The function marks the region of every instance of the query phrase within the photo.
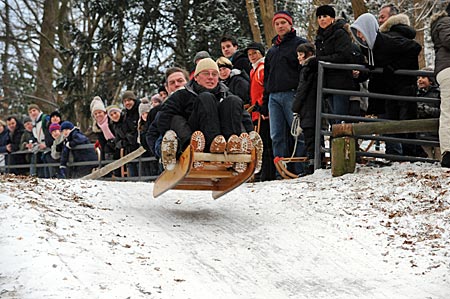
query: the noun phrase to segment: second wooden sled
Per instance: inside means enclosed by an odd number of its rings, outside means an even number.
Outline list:
[[[153,194],[155,198],[172,189],[177,190],[212,190],[212,198],[216,199],[222,196],[236,188],[250,179],[254,173],[256,165],[256,149],[252,150],[251,154],[215,154],[198,152],[194,152],[190,145],[179,158],[174,170],[165,170],[154,183]],[[231,166],[235,162],[242,162],[247,163],[247,169],[241,173],[236,172]],[[195,162],[203,162],[204,167],[197,169],[193,167]]]
[[[292,162],[299,163],[303,163],[308,161],[308,157],[298,157],[284,158],[276,157],[275,159],[274,157],[274,162],[276,169],[283,179],[292,179],[297,178],[300,176],[296,174],[291,172],[287,169],[287,164]]]

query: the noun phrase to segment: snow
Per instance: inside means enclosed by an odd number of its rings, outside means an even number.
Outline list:
[[[355,173],[333,179],[329,170],[318,170],[313,175],[298,179],[260,183],[248,183],[215,201],[208,191],[170,191],[157,199],[151,198],[153,183],[53,180],[0,176],[0,298],[7,298],[450,298],[450,171],[435,164],[415,163],[395,163],[390,167],[377,168],[359,165]]]

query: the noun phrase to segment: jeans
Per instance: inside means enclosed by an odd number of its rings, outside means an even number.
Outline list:
[[[270,130],[270,134],[272,141],[273,153],[274,157],[291,157],[292,155],[288,145],[293,143],[291,140],[290,130],[293,119],[292,105],[295,94],[295,91],[282,92],[270,93],[269,100]],[[298,137],[295,156],[300,157],[305,155],[305,148],[303,136]],[[300,174],[303,170],[303,166],[299,163],[297,163],[295,171]]]
[[[333,114],[342,115],[349,115],[350,113],[350,97],[346,95],[332,95],[328,98],[329,100],[330,106]],[[333,123],[339,123],[341,122],[337,119],[332,122]]]

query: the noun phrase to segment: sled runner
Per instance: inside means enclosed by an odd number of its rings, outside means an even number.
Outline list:
[[[257,157],[255,148],[250,154],[215,154],[199,152],[195,152],[189,145],[179,159],[173,170],[166,170],[159,176],[154,185],[153,194],[155,198],[172,189],[177,190],[212,190],[212,198],[216,199],[236,188],[251,178],[255,170]],[[241,173],[235,171],[232,166],[236,162],[243,162],[247,164],[247,168]],[[203,165],[200,167],[194,167],[194,165],[198,165],[199,163]]]
[[[276,157],[275,159],[274,157],[274,162],[276,169],[281,176],[285,179],[290,179],[297,178],[300,176],[296,174],[291,172],[287,169],[288,162],[289,163],[303,163],[308,161],[308,157],[298,157],[284,158]]]

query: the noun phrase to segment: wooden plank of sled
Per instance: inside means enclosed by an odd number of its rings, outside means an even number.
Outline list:
[[[222,196],[238,187],[242,184],[248,181],[253,175],[255,170],[257,157],[256,156],[256,151],[257,150],[253,149],[251,155],[251,161],[247,164],[247,168],[244,172],[240,173],[236,176],[225,179],[224,186],[218,191],[213,191],[212,194],[213,198],[216,199]]]
[[[234,155],[216,154],[194,153],[190,145],[183,153],[173,170],[169,171],[165,170],[155,182],[152,196],[156,197],[171,189],[182,190],[211,190],[213,198],[216,199],[236,188],[247,181],[253,175],[256,164],[256,152],[254,149],[251,154],[238,154]],[[192,169],[194,155],[198,161],[204,161],[199,159],[204,157],[207,161],[216,162],[228,162],[237,161],[242,162],[247,161],[247,168],[243,173],[238,173],[233,170],[222,165],[215,165],[212,163],[205,162],[205,169]]]
[[[194,156],[193,160],[196,161],[200,161],[221,162],[243,162],[247,163],[251,162],[252,157],[251,154],[215,154],[199,152],[194,152]]]
[[[231,177],[236,175],[235,172],[228,170],[201,170],[197,171],[191,171],[188,176],[188,178],[201,178],[205,179],[212,178],[224,178]]]
[[[193,151],[190,146],[183,152],[183,153],[180,157],[175,167],[172,171],[164,171],[158,178],[154,183],[153,192],[153,197],[157,197],[169,190],[174,188],[189,172],[191,168],[192,164]]]

